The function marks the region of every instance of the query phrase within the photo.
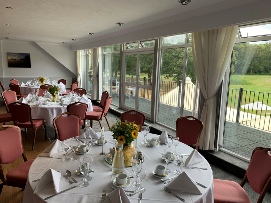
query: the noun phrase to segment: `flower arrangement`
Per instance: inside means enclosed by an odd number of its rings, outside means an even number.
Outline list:
[[[37,79],[40,83],[44,83],[45,82],[45,78],[43,77],[38,77]]]
[[[135,122],[131,122],[125,121],[126,122],[117,121],[117,123],[111,126],[110,131],[114,132],[113,133],[113,138],[116,139],[119,144],[123,144],[126,145],[131,144],[133,140],[135,140],[138,136],[139,126],[134,123]]]
[[[57,95],[60,90],[58,86],[54,85],[48,88],[48,92],[54,97]]]

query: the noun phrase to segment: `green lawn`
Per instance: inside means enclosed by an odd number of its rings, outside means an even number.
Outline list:
[[[246,104],[251,103],[258,101],[263,103],[269,106],[271,106],[271,76],[269,75],[232,75],[230,79],[230,89],[228,101],[228,106],[235,108],[237,107],[238,96],[239,94],[239,89],[242,87],[244,91],[243,94],[242,100],[242,104]],[[230,91],[233,90],[235,91]]]

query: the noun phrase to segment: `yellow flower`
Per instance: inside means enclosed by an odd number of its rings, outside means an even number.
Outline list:
[[[123,136],[119,136],[117,140],[119,144],[124,144],[125,142],[125,137]]]
[[[115,125],[113,124],[110,129],[111,131],[113,129]]]
[[[133,127],[136,128],[134,129],[138,131],[139,130],[138,125],[134,124],[133,123]]]
[[[137,130],[133,130],[131,134],[134,139],[136,139],[138,136],[138,131]]]

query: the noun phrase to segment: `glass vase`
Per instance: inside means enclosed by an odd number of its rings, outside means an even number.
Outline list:
[[[123,150],[123,145],[117,143],[115,147],[115,151],[113,160],[112,165],[112,173],[117,174],[124,173],[125,169],[124,161]]]
[[[125,144],[123,148],[124,163],[125,167],[130,167],[132,165],[131,160],[135,153],[135,147],[133,143],[127,143],[129,144]]]

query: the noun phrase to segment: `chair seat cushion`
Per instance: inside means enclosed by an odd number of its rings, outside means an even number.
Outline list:
[[[103,112],[99,112],[91,111],[92,112],[88,112],[87,111],[86,116],[85,118],[89,120],[99,120],[101,117],[101,113]]]
[[[21,184],[25,184],[27,180],[28,176],[29,169],[34,160],[31,160],[24,162],[20,164],[20,165],[15,168],[11,170],[6,174],[6,178],[7,182],[12,183]]]
[[[12,117],[11,113],[3,113],[5,114],[0,114],[0,123],[5,122],[7,122],[12,121]]]
[[[101,107],[97,106],[93,106],[93,111],[100,112],[104,111],[103,110]]]
[[[245,190],[237,183],[233,181],[226,180],[214,179],[214,203],[251,203],[250,199],[247,194]]]
[[[35,129],[41,126],[42,124],[43,126],[44,120],[42,119],[32,119],[32,122]],[[26,122],[24,123],[17,123],[18,126],[22,128],[32,128],[31,124],[30,122]]]

